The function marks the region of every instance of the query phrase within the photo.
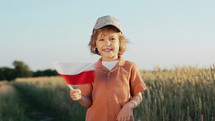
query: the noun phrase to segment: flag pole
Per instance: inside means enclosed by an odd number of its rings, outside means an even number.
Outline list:
[[[73,89],[72,85],[67,84],[69,85],[67,86],[71,89],[69,90],[73,90]]]

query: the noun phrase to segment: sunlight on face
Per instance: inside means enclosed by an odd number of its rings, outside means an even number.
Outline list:
[[[102,56],[102,60],[105,61],[113,61],[118,59],[119,45],[119,38],[118,33],[114,32],[116,31],[110,30],[106,30],[100,33],[99,34],[96,41],[96,47],[101,55]]]

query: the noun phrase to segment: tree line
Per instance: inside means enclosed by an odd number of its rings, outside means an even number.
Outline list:
[[[15,60],[13,63],[14,68],[6,67],[0,67],[0,81],[5,80],[11,81],[16,79],[18,77],[31,77],[48,76],[57,76],[58,74],[55,70],[49,69],[44,70],[32,71],[30,70],[29,66],[24,63],[25,62]]]

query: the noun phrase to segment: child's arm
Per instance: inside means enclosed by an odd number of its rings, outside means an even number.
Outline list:
[[[70,97],[75,101],[79,101],[80,104],[85,107],[89,108],[92,104],[92,99],[91,101],[90,97],[84,96],[81,95],[81,90],[79,89],[73,89],[75,90],[71,90],[70,93]]]
[[[117,119],[118,121],[122,121],[126,120],[126,121],[131,119],[132,117],[132,109],[136,108],[142,101],[142,95],[140,91],[139,93],[134,96],[129,102],[125,104],[119,113],[117,117]]]

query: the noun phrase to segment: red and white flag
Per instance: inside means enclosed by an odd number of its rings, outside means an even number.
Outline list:
[[[72,88],[71,84],[72,85],[77,85],[91,83],[94,81],[95,64],[96,63],[58,63],[57,62],[53,63],[53,64],[56,70],[60,75],[62,77],[63,77],[66,82],[70,88],[71,90]]]

